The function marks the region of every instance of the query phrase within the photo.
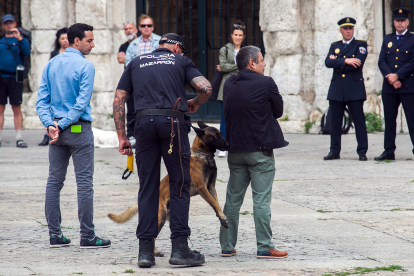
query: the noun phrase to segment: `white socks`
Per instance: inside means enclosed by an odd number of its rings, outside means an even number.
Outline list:
[[[16,130],[16,140],[22,140],[22,130]]]

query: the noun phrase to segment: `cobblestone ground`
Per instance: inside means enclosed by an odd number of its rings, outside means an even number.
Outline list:
[[[276,275],[320,275],[351,271],[356,267],[376,268],[400,265],[406,270],[372,272],[365,275],[414,275],[414,165],[411,142],[407,134],[398,135],[397,140],[396,162],[386,163],[372,161],[382,152],[383,134],[369,134],[368,162],[357,161],[355,134],[343,135],[341,160],[329,161],[321,160],[329,152],[329,136],[290,134],[285,136],[290,145],[286,148],[275,151],[276,173],[273,189],[272,214],[273,239],[278,249],[288,251],[290,257],[279,260],[258,260],[255,255],[256,250],[251,189],[247,194],[241,210],[239,236],[236,257],[221,258],[218,237],[220,224],[210,206],[199,196],[191,198],[190,218],[192,248],[200,250],[205,254],[207,262],[203,267],[171,267],[168,262],[171,247],[167,222],[156,242],[157,248],[165,253],[165,257],[156,259],[156,266],[145,271],[137,267],[138,242],[135,236],[136,218],[123,225],[115,224],[106,217],[109,212],[120,213],[135,202],[139,185],[136,173],[125,181],[120,178],[126,165],[126,157],[121,156],[116,149],[95,149],[94,202],[94,219],[97,236],[111,239],[113,245],[108,249],[84,250],[79,249],[79,223],[77,217],[76,187],[72,164],[70,164],[65,185],[61,193],[62,232],[73,241],[69,248],[49,249],[48,234],[44,213],[44,194],[48,170],[47,147],[36,146],[43,136],[43,131],[27,130],[22,133],[29,146],[26,150],[15,148],[14,130],[3,130],[0,157],[0,275],[107,275],[133,273],[141,275],[253,275],[262,273]],[[226,159],[216,159],[218,167],[218,180],[216,184],[220,205],[224,206],[226,185],[229,175]]]

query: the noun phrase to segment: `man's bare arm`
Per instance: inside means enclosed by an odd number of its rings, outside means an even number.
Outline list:
[[[210,82],[204,77],[202,75],[191,80],[190,84],[196,91],[197,95],[194,99],[195,103],[199,105],[200,105],[206,102],[209,98],[212,92],[212,88]]]
[[[121,130],[125,131],[125,104],[129,98],[130,96],[130,92],[125,90],[117,89],[115,95],[113,103],[113,114],[116,128],[117,132]]]
[[[115,95],[113,103],[113,114],[118,138],[119,142],[119,152],[124,155],[132,155],[131,145],[126,136],[125,125],[125,104],[129,98],[131,94],[130,92],[125,90],[117,89]]]

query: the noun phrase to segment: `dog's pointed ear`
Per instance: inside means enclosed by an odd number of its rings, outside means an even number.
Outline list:
[[[200,137],[204,135],[205,133],[206,132],[202,129],[194,127],[192,127],[196,133],[198,137],[199,136]]]
[[[198,126],[202,129],[204,129],[208,127],[209,126],[204,123],[200,121],[198,121]]]

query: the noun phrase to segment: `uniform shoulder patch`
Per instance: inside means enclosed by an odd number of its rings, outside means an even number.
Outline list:
[[[364,47],[359,47],[359,52],[362,54],[366,54],[366,48]]]

